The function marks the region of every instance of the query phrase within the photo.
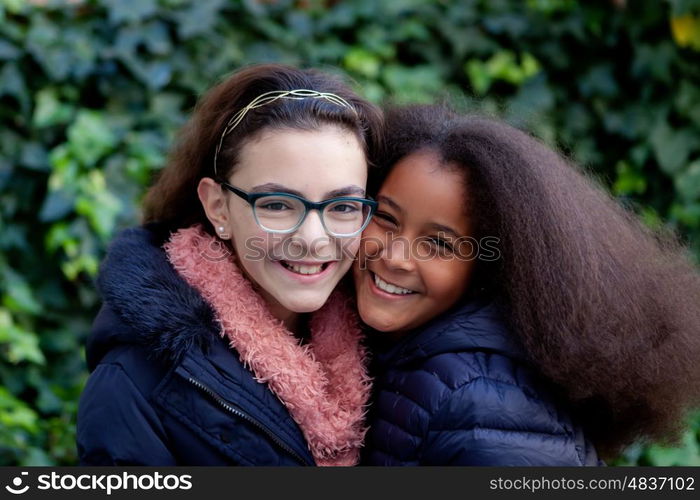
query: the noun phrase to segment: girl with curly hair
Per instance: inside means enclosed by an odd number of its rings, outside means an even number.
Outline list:
[[[438,106],[416,106],[391,109],[386,114],[386,150],[380,162],[386,173],[376,181],[378,210],[364,234],[354,275],[360,316],[373,330],[375,391],[364,463],[387,465],[600,465],[635,441],[668,441],[679,436],[689,410],[700,404],[700,275],[672,234],[650,229],[574,165],[532,137],[501,122],[480,117],[459,115]]]

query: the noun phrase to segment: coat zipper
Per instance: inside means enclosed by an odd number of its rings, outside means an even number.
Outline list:
[[[275,434],[264,425],[246,413],[234,407],[211,389],[192,377],[188,377],[188,382],[195,386],[200,390],[208,395],[223,408],[230,413],[238,417],[243,419],[259,429],[271,439],[274,443],[301,463],[308,466],[308,462],[295,452],[287,445]]]

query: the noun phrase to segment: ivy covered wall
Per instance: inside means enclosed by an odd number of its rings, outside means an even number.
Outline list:
[[[349,74],[362,94],[378,103],[389,96],[406,103],[448,98],[462,107],[500,116],[540,137],[595,173],[622,201],[636,208],[649,224],[666,224],[679,231],[700,257],[700,0],[388,0],[71,0],[0,0],[0,333],[0,464],[75,464],[74,436],[77,401],[86,379],[83,344],[100,301],[92,283],[107,244],[117,229],[138,223],[140,199],[154,172],[161,168],[175,132],[188,115],[198,96],[218,79],[247,63],[272,61],[320,67]],[[700,419],[691,423],[680,447],[638,446],[631,449],[618,463],[700,465]]]

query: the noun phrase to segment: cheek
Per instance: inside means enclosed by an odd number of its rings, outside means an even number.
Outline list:
[[[472,262],[454,261],[442,261],[436,260],[429,263],[429,266],[423,270],[423,275],[428,293],[434,300],[443,303],[448,307],[461,297],[468,287],[471,270],[473,266]]]
[[[359,252],[359,258],[361,259],[372,258],[378,256],[385,245],[384,239],[387,233],[376,229],[371,222],[367,229],[363,232]]]
[[[358,260],[363,263],[379,254],[379,250],[380,246],[377,241],[370,238],[364,238],[363,236],[358,253]]]
[[[237,247],[242,247],[246,244],[246,240],[253,237],[257,239],[264,238],[267,233],[260,228],[252,219],[239,212],[234,212],[231,216],[230,231],[231,229],[231,237]]]
[[[269,257],[273,253],[275,242],[273,239],[276,235],[268,233],[261,229],[255,223],[251,224],[247,221],[235,221],[231,225],[232,232],[231,237],[235,251],[239,261],[248,267],[253,266]]]

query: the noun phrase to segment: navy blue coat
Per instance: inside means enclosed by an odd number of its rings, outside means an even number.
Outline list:
[[[167,236],[161,226],[150,226],[125,230],[113,242],[101,267],[97,283],[103,302],[87,344],[87,361],[91,373],[79,403],[77,435],[79,457],[81,465],[313,465],[314,461],[300,429],[279,399],[265,385],[254,380],[252,373],[241,364],[238,356],[219,335],[213,311],[200,295],[181,278],[169,263],[161,246]]]
[[[370,427],[363,456],[364,465],[469,465],[492,466],[555,466],[600,465],[595,449],[555,395],[553,389],[528,363],[521,349],[500,320],[502,313],[494,303],[472,301],[442,316],[424,328],[412,332],[390,348],[376,354],[373,372],[375,379],[373,404],[370,414]]]

